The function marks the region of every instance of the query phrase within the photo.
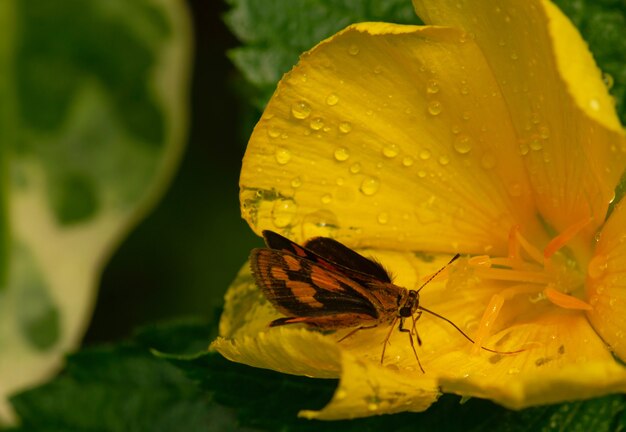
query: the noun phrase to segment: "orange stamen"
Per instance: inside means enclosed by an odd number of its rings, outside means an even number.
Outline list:
[[[545,259],[549,259],[555,253],[569,242],[573,238],[579,233],[582,228],[583,228],[591,222],[593,218],[587,217],[583,219],[570,226],[561,233],[552,239],[545,248],[543,254]]]
[[[593,310],[592,306],[582,300],[578,298],[561,292],[556,290],[549,284],[543,291],[546,297],[554,304],[558,306],[566,309],[577,310]]]
[[[519,225],[514,225],[511,229],[509,233],[508,242],[508,258],[513,259],[520,259],[519,243],[517,239],[517,235],[519,232]]]
[[[499,293],[492,296],[489,304],[484,312],[479,325],[478,330],[474,338],[474,345],[472,349],[472,354],[477,354],[481,349],[483,340],[489,335],[491,328],[501,309],[505,299]]]

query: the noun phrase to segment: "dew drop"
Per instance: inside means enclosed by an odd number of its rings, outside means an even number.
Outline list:
[[[538,136],[534,135],[530,138],[529,146],[532,151],[538,151],[542,149],[544,147],[543,146]]]
[[[310,128],[314,130],[320,130],[324,125],[324,123],[323,119],[319,117],[314,117],[310,122]]]
[[[299,177],[295,177],[295,178],[291,180],[291,186],[294,188],[299,188],[302,184],[301,178]]]
[[[604,83],[608,90],[612,89],[612,88],[614,84],[614,79],[612,75],[608,73],[604,72],[602,75],[602,79]]]
[[[383,146],[382,152],[385,157],[390,158],[394,158],[398,155],[399,151],[399,149],[397,145],[392,143],[388,143]]]
[[[434,94],[438,93],[440,89],[439,87],[439,83],[437,80],[433,79],[432,79],[428,81],[426,89],[428,94]]]
[[[599,111],[600,109],[600,103],[596,98],[589,100],[589,107],[594,111]]]
[[[299,119],[305,119],[310,116],[311,111],[311,107],[307,103],[303,101],[299,101],[299,102],[294,103],[291,108],[291,111],[294,118]]]
[[[374,73],[376,74],[380,74],[382,71],[382,67],[379,65],[377,65],[373,70]]]
[[[407,156],[403,158],[402,161],[403,166],[408,167],[412,166],[414,163],[413,157]]]
[[[488,151],[486,151],[483,155],[481,159],[481,166],[485,169],[491,169],[495,167],[497,161],[496,158],[494,154]]]
[[[343,186],[345,182],[345,179],[342,177],[338,177],[336,180],[336,184],[339,186]]]
[[[445,166],[449,164],[450,160],[450,159],[447,155],[443,155],[439,157],[438,161],[440,165]]]
[[[354,163],[349,169],[352,174],[356,174],[360,172],[361,171],[361,167],[360,163],[356,162],[358,163]]]
[[[468,95],[470,91],[469,92],[469,87],[464,85],[460,89],[460,93],[463,95]]]
[[[275,158],[277,162],[281,165],[285,165],[289,162],[291,158],[291,154],[289,150],[282,147],[278,147],[275,152]]]
[[[596,279],[603,275],[606,270],[608,266],[607,260],[606,256],[602,255],[596,255],[590,260],[588,267],[588,274],[591,279]]]
[[[550,131],[548,127],[547,126],[543,126],[539,128],[539,133],[541,138],[545,140],[549,138],[550,136]]]
[[[426,171],[422,170],[419,170],[418,173],[417,172],[419,178],[425,178],[427,174]]]
[[[430,158],[431,154],[430,150],[426,149],[424,149],[420,151],[419,155],[420,159],[424,160],[428,160]]]
[[[471,118],[471,115],[469,111],[464,111],[462,114],[462,118],[467,121],[468,120]]]
[[[350,154],[348,149],[344,147],[338,147],[334,152],[334,156],[336,160],[341,162],[345,161],[349,158]]]
[[[272,138],[278,138],[281,134],[281,130],[274,126],[269,126],[267,130],[268,136]]]
[[[291,225],[297,213],[297,205],[293,200],[289,199],[275,201],[272,208],[272,221],[275,227],[279,228],[283,228]]]
[[[522,187],[519,183],[515,182],[509,185],[509,194],[514,197],[518,197],[521,196],[522,192]]]
[[[428,105],[428,111],[430,115],[436,116],[440,114],[442,110],[442,106],[441,102],[434,100],[435,101],[430,101]]]
[[[351,55],[357,55],[360,51],[359,47],[358,46],[353,44],[354,45],[350,45],[350,46],[348,49],[348,53]]]
[[[379,405],[375,403],[368,403],[367,407],[369,411],[371,411],[373,412],[378,410],[379,409]]]
[[[329,204],[332,200],[332,196],[330,194],[326,194],[321,197],[321,202],[324,204]]]
[[[470,136],[462,134],[455,138],[453,146],[456,151],[460,154],[466,154],[470,152],[472,148],[472,140]]]
[[[524,142],[523,142],[519,144],[519,153],[524,156],[528,154],[530,150],[529,145]]]
[[[364,195],[369,196],[376,194],[380,186],[380,182],[377,178],[373,177],[367,177],[361,182],[360,190]]]
[[[380,224],[387,224],[389,221],[389,215],[387,212],[383,212],[378,215],[377,219]]]
[[[339,99],[339,98],[335,93],[331,93],[331,94],[327,96],[326,101],[327,105],[332,106],[336,105],[338,103]]]
[[[345,134],[347,134],[351,132],[352,128],[352,126],[350,122],[344,121],[339,124],[339,131]]]

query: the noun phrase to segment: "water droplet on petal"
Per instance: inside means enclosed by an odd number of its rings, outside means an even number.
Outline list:
[[[330,194],[326,194],[321,197],[321,202],[324,204],[329,204],[332,200],[332,196]]]
[[[523,142],[519,144],[519,150],[520,154],[524,156],[528,154],[530,150],[529,146],[524,142]]]
[[[543,147],[542,143],[537,135],[533,135],[530,139],[529,144],[530,149],[534,151],[538,151],[542,149]]]
[[[374,195],[378,191],[380,186],[380,182],[377,178],[373,177],[366,177],[362,182],[360,187],[360,191],[366,196],[370,196]]]
[[[290,160],[291,158],[291,154],[289,150],[285,148],[281,147],[278,147],[275,152],[275,158],[277,162],[281,165],[287,164]]]
[[[518,197],[521,196],[522,192],[522,187],[519,183],[515,182],[509,185],[509,194],[514,197]]]
[[[350,167],[350,171],[352,174],[356,174],[360,172],[361,168],[361,167],[360,163],[355,163]]]
[[[604,83],[608,90],[612,89],[612,88],[614,84],[614,79],[612,75],[608,73],[604,72],[603,71],[602,78]]]
[[[435,94],[439,92],[440,88],[439,87],[439,83],[437,80],[433,79],[432,79],[428,81],[426,89],[427,89],[427,93],[431,94]]]
[[[443,155],[439,157],[438,161],[440,165],[445,166],[449,164],[450,160],[450,159],[447,155]]]
[[[385,144],[382,150],[383,155],[388,158],[393,158],[397,156],[399,152],[399,149],[397,145],[392,143],[387,143],[389,144]]]
[[[402,163],[405,167],[409,167],[413,165],[414,163],[413,157],[407,156],[403,158]]]
[[[588,265],[588,274],[590,278],[595,279],[599,278],[606,270],[608,266],[607,260],[606,256],[602,255],[595,255],[591,260]]]
[[[305,119],[310,115],[311,111],[311,107],[307,103],[303,101],[299,101],[299,102],[294,103],[291,108],[291,111],[294,118],[299,119]]]
[[[273,205],[272,210],[272,221],[276,228],[283,228],[289,226],[293,221],[297,213],[297,205],[293,200],[289,199],[285,199],[281,200],[276,200]]]
[[[298,188],[302,185],[302,181],[301,181],[300,177],[297,177],[293,179],[292,178],[291,185],[294,188]]]
[[[472,148],[472,140],[470,136],[462,134],[455,138],[454,143],[454,149],[460,154],[466,154],[470,152]]]
[[[344,147],[340,147],[335,150],[334,155],[334,156],[336,160],[341,162],[345,161],[349,158],[350,154],[348,149]]]
[[[351,55],[357,55],[360,51],[359,47],[358,46],[353,44],[348,49],[348,53]]]
[[[495,167],[497,161],[495,155],[489,151],[486,151],[483,155],[481,159],[481,164],[484,169],[491,169]]]
[[[331,93],[331,94],[327,96],[326,101],[327,105],[332,106],[336,105],[338,103],[339,99],[339,98],[335,93]]]
[[[389,221],[389,215],[387,212],[383,212],[378,215],[377,219],[380,224],[387,224]]]
[[[352,128],[352,126],[350,122],[344,121],[339,124],[339,131],[345,134],[351,132]]]
[[[274,126],[269,126],[267,130],[268,135],[272,138],[278,138],[281,134],[281,130]]]
[[[310,128],[314,130],[320,130],[324,125],[324,123],[323,119],[319,117],[314,117],[310,122]]]
[[[435,116],[439,115],[442,111],[442,106],[441,102],[434,100],[435,101],[430,101],[428,105],[428,111],[431,115]]]

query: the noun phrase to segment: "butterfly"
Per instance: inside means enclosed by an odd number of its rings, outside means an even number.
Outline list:
[[[449,319],[420,305],[420,290],[449,265],[459,258],[459,253],[417,289],[407,289],[394,284],[391,277],[381,264],[358,253],[334,239],[323,237],[315,237],[300,245],[272,231],[266,230],[262,232],[267,248],[256,248],[251,251],[250,258],[252,273],[263,294],[275,308],[286,316],[272,321],[270,327],[294,324],[303,324],[323,330],[354,329],[339,340],[344,340],[359,331],[389,324],[390,329],[383,343],[381,365],[384,360],[386,347],[397,322],[400,332],[407,333],[412,349],[421,371],[425,373],[415,347],[413,334],[421,347],[422,342],[416,330],[416,322],[424,312],[446,321],[470,341],[475,343],[468,335]],[[512,354],[516,352],[502,352],[480,347],[484,350],[500,354]],[[406,319],[412,320],[411,328],[405,328]]]

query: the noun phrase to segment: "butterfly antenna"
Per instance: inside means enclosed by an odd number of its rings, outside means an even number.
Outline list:
[[[429,277],[417,290],[417,293],[419,293],[421,289],[429,283],[438,275],[461,256],[457,253],[450,261],[436,272]]]
[[[421,306],[419,306],[419,309],[441,319],[445,321],[451,325],[469,341],[472,343],[476,342],[470,337],[460,328],[453,322],[449,319],[432,311]],[[514,351],[499,351],[480,346],[480,348],[486,351],[498,354],[502,354],[506,355],[517,354],[526,350],[522,349]]]

